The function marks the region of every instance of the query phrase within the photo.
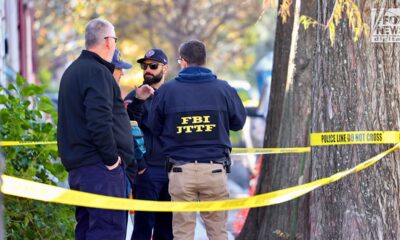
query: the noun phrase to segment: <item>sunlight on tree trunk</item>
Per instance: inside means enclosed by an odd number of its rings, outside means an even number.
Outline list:
[[[336,42],[333,49],[325,31],[320,29],[317,32],[317,53],[314,61],[312,119],[311,132],[317,132],[371,130],[398,130],[400,125],[399,104],[400,65],[398,54],[400,49],[398,44],[372,44],[369,39],[363,39],[355,43],[352,38],[353,33],[347,24],[341,22],[336,29]],[[399,152],[390,155],[378,164],[359,173],[348,177],[334,184],[316,190],[310,194],[310,239],[400,239],[399,179],[400,173],[400,166],[398,162]],[[311,172],[313,180],[328,176],[339,171],[352,167],[358,163],[388,148],[388,146],[376,145],[350,145],[345,146],[313,148]],[[328,18],[330,13],[333,9],[333,4],[319,3],[318,20],[323,21]],[[362,6],[365,21],[369,22],[369,16],[372,6],[366,1],[360,1],[359,6]]]
[[[276,37],[274,51],[274,57],[273,70],[271,84],[271,96],[267,118],[267,124],[264,147],[278,147],[280,143],[279,140],[280,125],[282,121],[283,114],[285,93],[289,58],[290,52],[290,47],[293,25],[293,18],[289,18],[286,24],[283,23],[281,17],[277,17]],[[271,231],[271,224],[277,219],[272,219],[275,215],[273,210],[285,205],[280,205],[267,208],[255,208],[251,209],[248,215],[243,229],[238,238],[239,240],[254,239],[271,239],[274,235],[273,231],[277,230],[276,228]],[[256,191],[257,194],[272,191],[280,187],[279,178],[275,178],[272,173],[275,166],[285,162],[278,160],[279,156],[264,155],[262,159],[262,165]],[[275,181],[275,185],[271,186],[273,181]],[[279,229],[283,229],[280,223]],[[279,173],[287,175],[286,170],[285,173]]]
[[[308,137],[311,107],[311,91],[313,47],[316,43],[313,34],[314,30],[305,31],[301,26],[300,30],[298,19],[301,14],[314,15],[316,1],[302,2],[301,7],[297,0],[292,6],[295,10],[296,14],[294,18],[289,18],[289,23],[277,27],[277,31],[271,97],[271,108],[268,115],[265,147],[295,147],[308,146]],[[239,239],[308,239],[308,195],[292,201],[274,206],[251,210],[244,229]],[[264,156],[263,161],[263,166],[258,186],[258,192],[263,193],[294,186],[309,181],[310,154],[299,154]],[[292,46],[288,50],[287,46]]]
[[[331,32],[320,25],[315,29],[300,29],[292,85],[290,85],[290,68],[287,46],[291,46],[291,30],[296,28],[291,17],[287,24],[282,26],[279,18],[276,35],[275,54],[271,93],[271,107],[268,114],[265,147],[284,147],[307,146],[310,132],[352,131],[373,130],[398,130],[400,125],[399,101],[400,67],[398,54],[400,47],[395,44],[374,44],[367,38],[354,39],[354,28],[348,24],[348,20],[335,21],[335,43],[332,47]],[[330,185],[318,189],[296,200],[270,207],[251,209],[239,239],[336,239],[342,240],[353,239],[361,240],[390,239],[400,239],[400,224],[399,187],[400,165],[397,160],[399,152],[390,155],[374,166]],[[323,178],[356,165],[366,159],[389,147],[381,145],[343,145],[345,146],[314,147],[311,154],[284,156],[265,156],[257,188],[257,193],[263,193]],[[301,14],[322,23],[327,23],[331,17],[336,2],[302,1]],[[382,4],[373,6],[365,1],[358,1],[364,22],[369,22],[371,7],[397,7]]]

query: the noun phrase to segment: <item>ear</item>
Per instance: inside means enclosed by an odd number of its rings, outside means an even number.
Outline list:
[[[163,66],[163,72],[165,75],[168,71],[168,64],[167,64]]]

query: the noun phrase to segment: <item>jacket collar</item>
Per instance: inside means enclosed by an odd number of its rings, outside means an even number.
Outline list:
[[[80,58],[89,58],[93,59],[103,65],[107,67],[110,71],[112,73],[114,72],[115,66],[111,63],[107,61],[102,58],[97,54],[91,51],[87,50],[82,50],[82,52],[80,56]]]
[[[217,79],[217,76],[209,69],[205,67],[199,66],[192,66],[185,68],[180,71],[176,80],[181,82],[198,83],[213,81]]]

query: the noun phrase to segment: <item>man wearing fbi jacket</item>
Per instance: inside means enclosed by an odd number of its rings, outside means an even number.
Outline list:
[[[229,137],[229,130],[238,131],[244,126],[246,115],[245,109],[236,91],[225,81],[219,80],[210,69],[204,67],[206,60],[206,51],[205,46],[201,41],[193,40],[182,44],[179,49],[180,57],[178,61],[182,69],[177,77],[161,86],[154,98],[150,119],[150,128],[155,135],[159,135],[163,144],[163,149],[168,161],[169,181],[169,190],[172,201],[199,201],[222,200],[229,198],[227,183],[227,173],[230,164],[229,155],[231,148]],[[201,212],[201,216],[205,222],[208,238],[212,240],[227,239],[226,225],[227,221],[227,211],[215,211],[213,212]],[[186,240],[194,238],[196,212],[173,212],[173,232],[175,240]]]

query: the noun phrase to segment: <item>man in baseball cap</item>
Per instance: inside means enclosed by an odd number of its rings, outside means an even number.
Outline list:
[[[137,60],[138,63],[142,63],[146,60],[152,60],[156,61],[165,65],[168,64],[168,59],[164,52],[161,49],[157,48],[153,48],[146,52],[145,56],[142,58]]]
[[[147,51],[143,58],[138,59],[137,62],[140,63],[141,68],[143,71],[143,75],[144,79],[143,84],[147,84],[154,89],[158,89],[164,81],[165,75],[167,71],[168,67],[168,58],[162,50],[158,48],[154,48]],[[141,98],[141,96],[138,97]]]
[[[165,157],[162,151],[162,147],[160,139],[156,136],[152,135],[151,131],[147,126],[154,93],[164,83],[166,74],[168,70],[168,60],[166,55],[160,48],[152,48],[145,53],[144,57],[137,60],[143,71],[143,84],[138,88],[127,95],[125,101],[130,119],[138,122],[140,127],[143,132],[145,141],[146,153],[143,159],[138,159],[138,174],[134,182],[133,191],[135,199],[139,199],[159,201],[170,201],[170,196],[168,192],[168,176],[165,170]],[[149,212],[135,211],[134,228],[132,235],[132,239],[156,239],[173,240],[172,227],[172,212]]]
[[[133,65],[126,62],[124,62],[121,58],[121,54],[119,50],[117,49],[115,49],[112,61],[112,64],[116,65],[115,66],[115,68],[113,74],[114,77],[118,84],[120,79],[124,74],[124,69],[130,69],[132,66]]]

